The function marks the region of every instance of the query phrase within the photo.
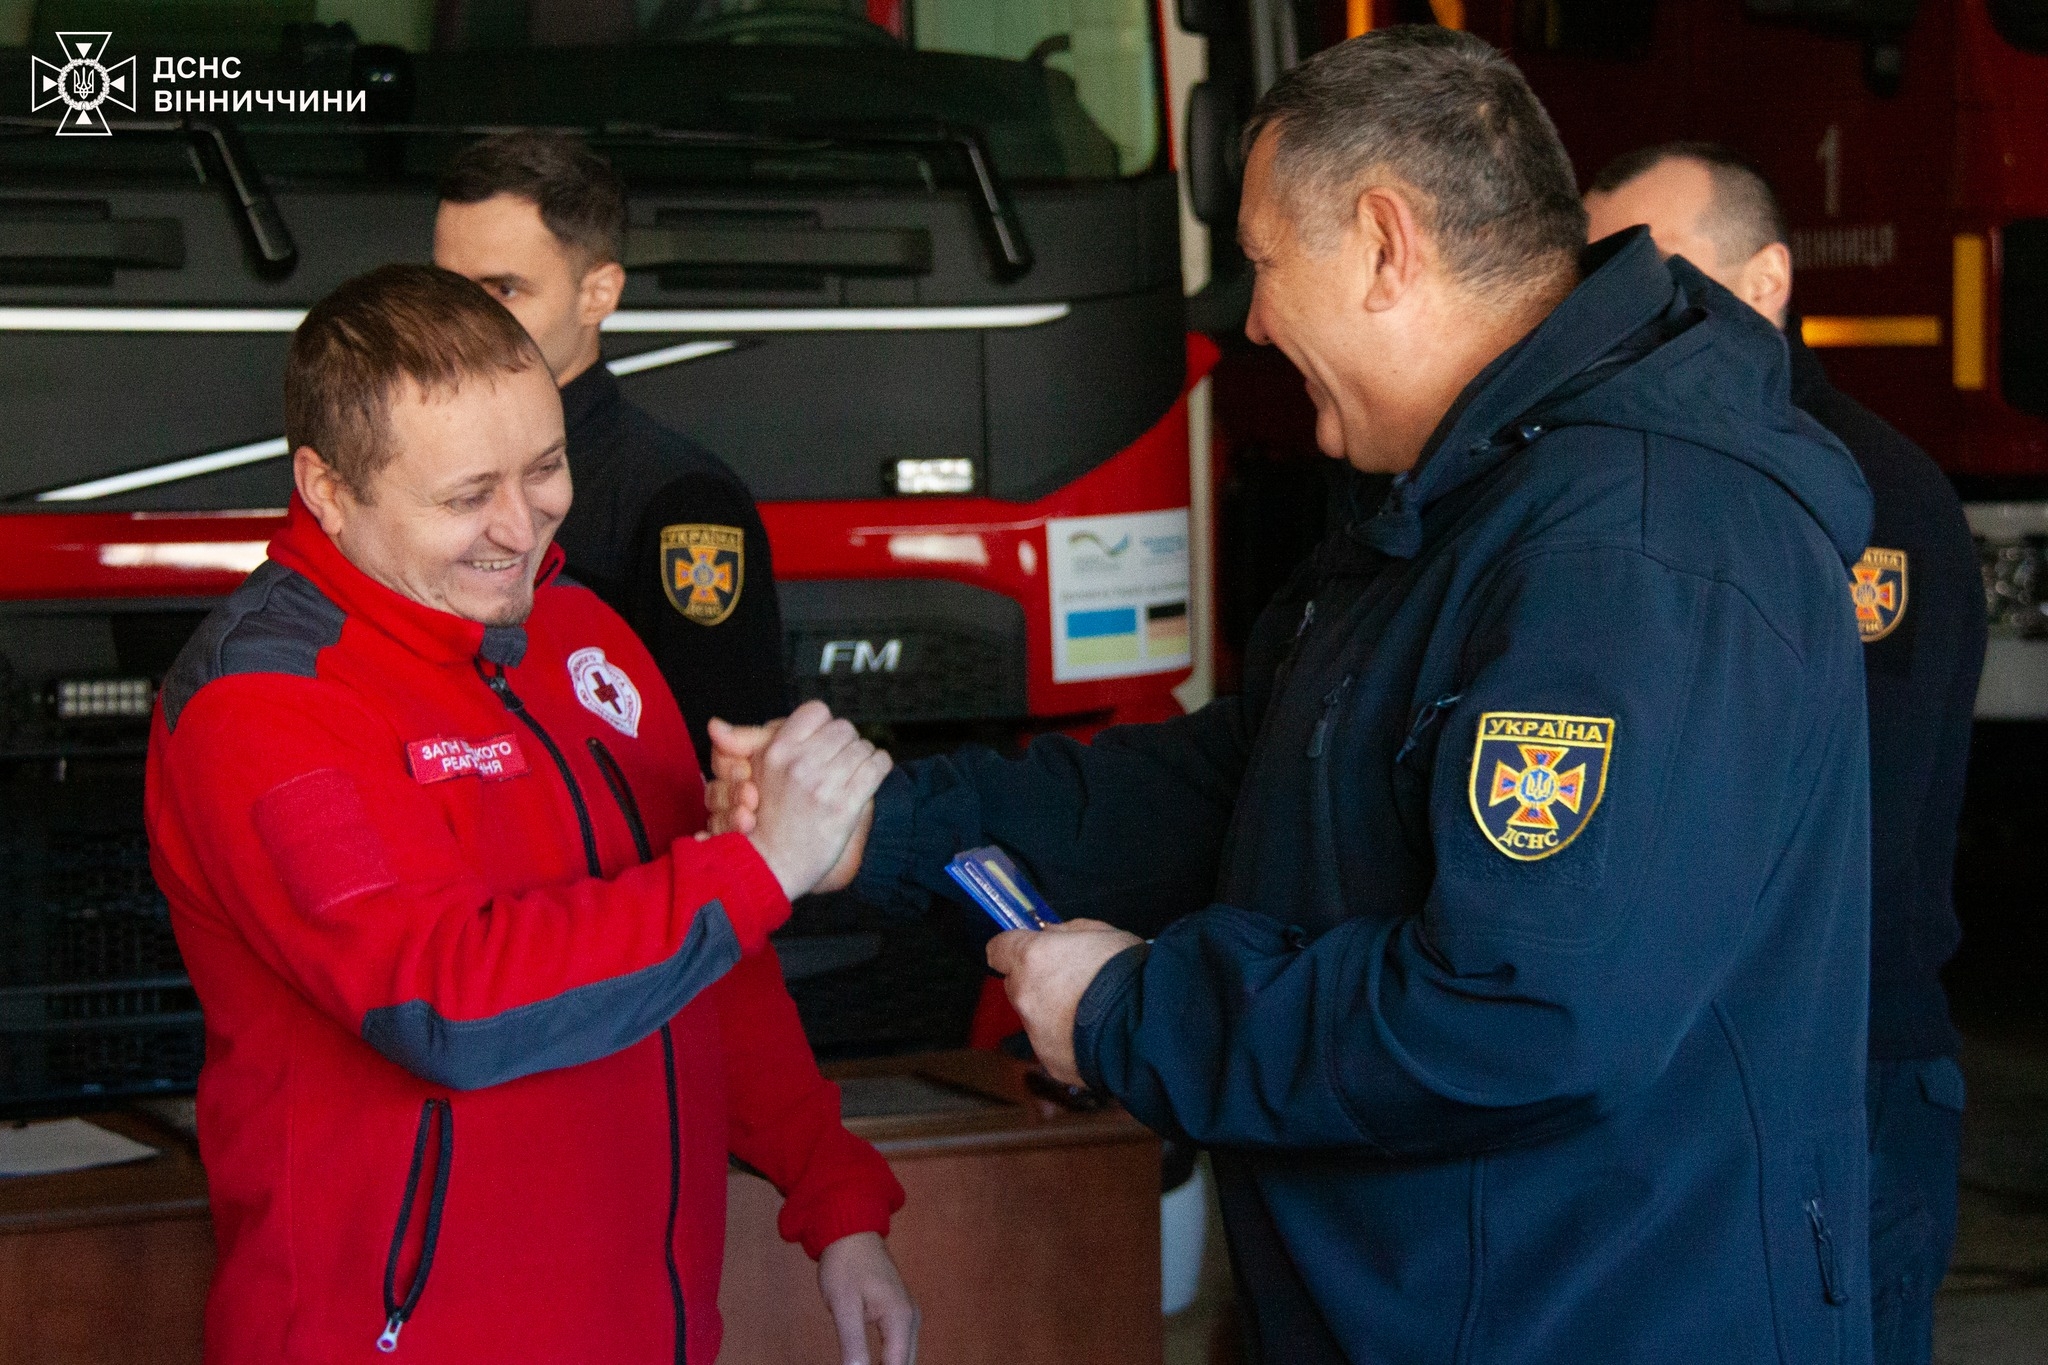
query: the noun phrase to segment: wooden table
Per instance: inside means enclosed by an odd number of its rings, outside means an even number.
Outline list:
[[[865,1081],[894,1077],[968,1098],[969,1107],[888,1117],[849,1117],[847,1126],[878,1146],[905,1188],[908,1202],[891,1229],[890,1248],[924,1316],[919,1358],[928,1365],[1151,1365],[1161,1360],[1159,1151],[1156,1137],[1121,1110],[1081,1114],[1035,1096],[1026,1086],[1027,1066],[988,1052],[953,1052],[840,1065],[826,1069],[845,1089],[848,1110],[859,1113]],[[780,1197],[758,1177],[737,1172],[730,1178],[727,1244],[721,1306],[727,1327],[720,1365],[831,1365],[839,1360],[836,1336],[817,1292],[815,1266],[774,1232]]]
[[[925,1316],[920,1355],[924,1365],[1155,1365],[1161,1358],[1158,1149],[1155,1137],[1119,1110],[1078,1113],[1030,1093],[1024,1065],[991,1053],[959,1052],[843,1064],[826,1069],[846,1086],[850,1110],[894,1097],[912,1112],[849,1118],[848,1127],[877,1144],[909,1195],[890,1235],[891,1248]],[[198,1365],[203,1307],[214,1256],[204,1173],[190,1137],[140,1114],[90,1115],[104,1126],[162,1150],[146,1161],[68,1174],[0,1180],[0,1362],[30,1365]],[[774,1232],[780,1197],[760,1178],[737,1171],[730,1177],[722,1365],[836,1365],[837,1339],[819,1297],[814,1264]]]
[[[198,1365],[203,1310],[214,1254],[205,1179],[192,1139],[141,1114],[112,1113],[87,1116],[102,1126],[160,1149],[160,1155],[139,1162],[57,1175],[0,1179],[0,1361],[56,1365]]]

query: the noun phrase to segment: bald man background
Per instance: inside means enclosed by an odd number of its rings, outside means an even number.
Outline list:
[[[1957,494],[1929,456],[1866,408],[1832,387],[1789,310],[1794,276],[1783,215],[1766,179],[1737,152],[1709,143],[1672,143],[1631,152],[1602,170],[1586,197],[1591,241],[1645,223],[1663,254],[1683,257],[1785,331],[1793,401],[1836,435],[1855,457],[1875,498],[1873,539],[1850,583],[1865,649],[1870,735],[1872,835],[1872,942],[1867,1095],[1870,1153],[1873,1338],[1876,1365],[1924,1365],[1931,1359],[1933,1302],[1954,1243],[1963,1081],[1954,1059],[1959,1047],[1939,975],[1960,937],[1950,891],[1973,708],[1987,638],[1983,588],[1974,548]]]

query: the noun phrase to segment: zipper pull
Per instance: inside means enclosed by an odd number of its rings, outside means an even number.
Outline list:
[[[1352,682],[1352,675],[1346,674],[1338,684],[1323,697],[1323,711],[1314,730],[1305,757],[1312,759],[1322,758],[1333,723],[1333,710]]]
[[[1294,638],[1297,643],[1314,622],[1316,605],[1312,598],[1306,604]]]
[[[1804,1205],[1815,1239],[1820,1265],[1824,1302],[1837,1307],[1846,1302],[1848,1297],[1839,1284],[1835,1244],[1818,1198],[1807,1199]]]
[[[487,671],[484,659],[480,657],[475,661],[478,675],[509,710],[516,713],[523,710],[523,703],[510,689],[504,675],[504,666],[492,663]]]
[[[393,1315],[387,1319],[384,1330],[377,1340],[377,1349],[384,1354],[394,1353],[398,1347],[399,1335],[404,1324],[403,1318]]]
[[[1394,758],[1394,763],[1398,765],[1416,749],[1430,730],[1447,710],[1462,700],[1462,691],[1448,694],[1430,703],[1420,712],[1404,742]]]

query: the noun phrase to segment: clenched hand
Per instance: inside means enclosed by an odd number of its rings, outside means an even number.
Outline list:
[[[807,702],[771,732],[750,761],[750,777],[755,790],[748,829],[744,830],[791,900],[815,890],[838,889],[822,884],[836,868],[858,830],[864,839],[873,794],[892,767],[890,756],[862,739],[847,720],[833,718],[822,702]],[[723,829],[714,816],[713,830],[724,833]]]
[[[1013,930],[998,935],[988,943],[986,954],[990,967],[1005,978],[1006,992],[1027,1030],[1034,1053],[1046,1070],[1063,1084],[1082,1084],[1075,1057],[1073,1033],[1079,1001],[1105,964],[1142,939],[1099,921],[1075,920],[1038,930]]]

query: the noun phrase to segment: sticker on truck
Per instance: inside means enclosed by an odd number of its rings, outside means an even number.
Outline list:
[[[1191,663],[1189,515],[1185,508],[1150,513],[1049,520],[1047,526],[1055,682],[1074,682],[1157,673],[1186,667]]]

